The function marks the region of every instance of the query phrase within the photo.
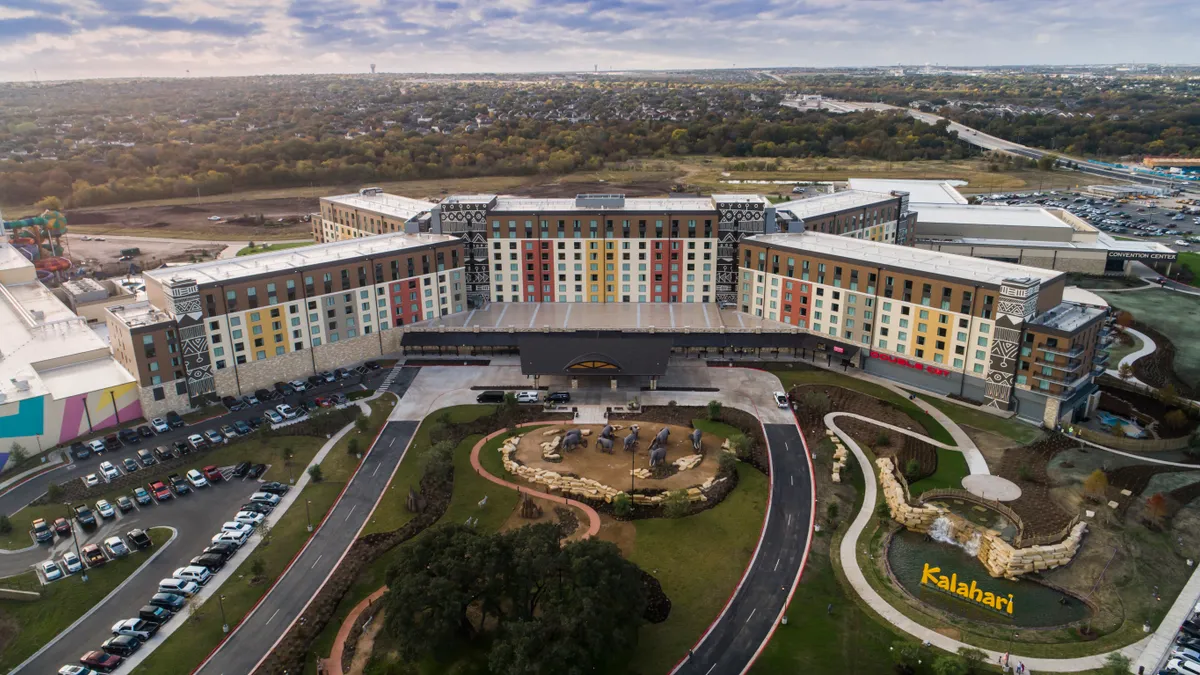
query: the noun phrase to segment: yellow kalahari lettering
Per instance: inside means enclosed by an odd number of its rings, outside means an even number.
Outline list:
[[[992,592],[985,592],[983,596],[982,603],[991,608],[994,609],[996,608],[996,598]]]
[[[923,568],[921,582],[922,585],[928,584],[932,584],[936,585],[938,580],[938,573],[940,573],[940,567],[932,567],[927,563],[925,563]]]
[[[1010,616],[1013,612],[1013,595],[1009,593],[1007,604],[1007,611]]]

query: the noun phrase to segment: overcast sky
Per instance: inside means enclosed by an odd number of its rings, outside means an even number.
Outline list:
[[[209,76],[284,73],[366,72],[374,62],[381,72],[498,72],[627,69],[890,65],[930,63],[968,65],[1147,62],[1200,63],[1196,26],[1200,24],[1200,3],[1191,0],[212,0],[0,0],[0,80],[59,79],[140,76]]]

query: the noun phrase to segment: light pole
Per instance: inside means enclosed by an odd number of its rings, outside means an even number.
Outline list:
[[[225,612],[223,606],[224,595],[218,594],[218,599],[222,620],[222,625],[223,633],[229,633],[229,628],[228,624],[226,620]]]
[[[307,530],[310,534],[313,530],[313,526],[311,521],[311,517],[310,508],[311,500],[305,499],[306,511],[306,515],[308,523],[307,526]]]
[[[82,558],[77,536],[76,525],[72,523],[71,530],[75,547],[76,555],[81,567],[81,579],[84,583],[88,581],[87,569]],[[72,514],[69,504],[63,504],[67,511],[68,521],[69,523]]]

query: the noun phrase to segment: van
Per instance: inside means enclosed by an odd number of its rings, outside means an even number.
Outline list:
[[[173,578],[194,582],[202,586],[206,584],[212,579],[212,574],[208,568],[194,565],[191,565],[174,570]]]
[[[1200,663],[1178,658],[1171,658],[1164,667],[1164,671],[1181,675],[1200,675]]]
[[[477,396],[477,403],[499,404],[504,402],[505,394],[503,391],[491,390],[481,392]]]
[[[180,595],[186,597],[190,597],[199,592],[201,586],[193,581],[174,578],[160,580],[158,587],[159,593]]]
[[[140,463],[144,466],[150,466],[156,463],[156,460],[152,452],[149,449],[143,448],[137,451],[137,456]]]
[[[517,394],[517,403],[537,403],[540,398],[540,393],[537,391],[522,391]]]
[[[547,395],[547,401],[553,403],[570,403],[570,392],[554,392]]]

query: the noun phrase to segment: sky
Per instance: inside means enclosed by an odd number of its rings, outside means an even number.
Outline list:
[[[426,73],[728,68],[785,66],[814,67],[914,64],[972,65],[1116,63],[1127,62],[1200,63],[1194,27],[1200,24],[1200,4],[1193,0],[743,0],[0,0],[0,81],[152,76],[178,77],[367,72],[373,62],[380,72]]]

